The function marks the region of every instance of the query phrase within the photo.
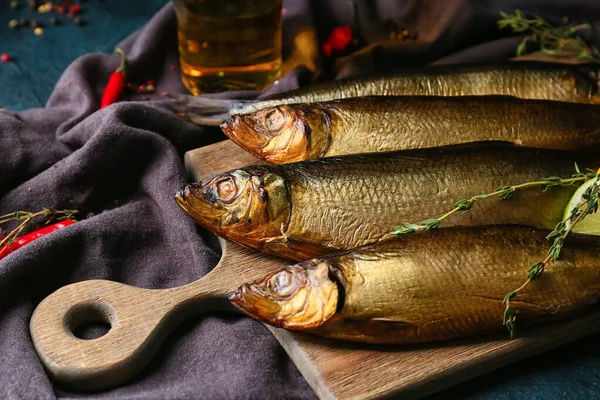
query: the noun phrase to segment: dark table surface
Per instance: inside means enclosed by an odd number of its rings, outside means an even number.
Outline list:
[[[123,1],[119,0],[91,0],[85,2],[85,10],[81,16],[85,23],[78,27],[68,20],[58,27],[48,24],[49,18],[31,13],[23,6],[17,12],[10,9],[8,0],[0,0],[0,53],[10,54],[14,59],[13,63],[0,64],[0,106],[16,111],[39,107],[43,107],[64,69],[77,57],[92,52],[110,53],[118,42],[141,26],[165,4],[166,0]],[[465,398],[470,399],[553,399],[600,398],[600,335],[594,335],[499,370],[438,393],[431,399]],[[37,18],[44,23],[45,33],[40,36],[34,35],[31,29],[14,31],[8,28],[8,21],[14,18]]]

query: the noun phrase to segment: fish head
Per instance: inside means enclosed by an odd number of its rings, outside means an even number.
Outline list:
[[[287,187],[282,177],[260,167],[244,169],[239,169],[228,172],[197,183],[188,184],[176,193],[175,198],[179,206],[198,223],[217,234],[236,239],[260,239],[265,240],[275,236],[280,236],[283,228],[287,226],[290,215],[291,205]]]
[[[327,113],[318,107],[313,108],[303,105],[278,105],[247,114],[236,114],[221,124],[221,129],[231,140],[258,157],[269,162],[277,164],[301,161],[318,158],[326,151],[330,141],[331,122]]]
[[[338,285],[330,276],[329,264],[324,261],[314,260],[292,265],[267,275],[253,282],[243,284],[229,296],[230,301],[243,312],[253,318],[272,325],[289,329],[295,329],[299,330],[316,328],[328,320],[336,313],[338,305]]]

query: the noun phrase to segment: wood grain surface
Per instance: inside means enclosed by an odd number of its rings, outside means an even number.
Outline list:
[[[479,341],[450,342],[436,345],[406,346],[399,345],[391,346],[360,345],[320,338],[267,326],[288,353],[306,380],[321,399],[369,399],[391,397],[398,399],[417,399],[525,358],[553,348],[593,333],[600,331],[600,313],[593,313],[582,318],[551,326],[545,326],[525,332],[521,332],[522,336],[509,341],[505,334],[492,338],[483,338]],[[199,181],[229,170],[247,165],[264,163],[228,140],[214,144],[188,152],[185,156],[185,164],[192,179]],[[252,250],[245,250],[244,258],[255,254]]]
[[[47,297],[36,307],[30,322],[30,331],[34,346],[48,373],[59,384],[83,391],[106,389],[124,383],[133,377],[146,365],[170,333],[187,317],[205,312],[218,311],[235,311],[225,296],[245,282],[257,279],[290,263],[275,257],[249,250],[219,239],[222,250],[221,260],[212,271],[200,279],[184,286],[167,289],[145,289],[105,280],[88,280],[62,287]],[[111,328],[104,336],[90,340],[79,339],[72,333],[87,322],[106,322]]]

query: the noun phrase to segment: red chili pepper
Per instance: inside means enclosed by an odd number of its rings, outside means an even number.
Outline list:
[[[102,97],[101,104],[100,108],[103,108],[117,101],[122,93],[125,87],[126,81],[126,56],[123,50],[118,48],[114,51],[120,54],[122,58],[120,66],[112,73],[110,77]]]
[[[10,245],[0,247],[0,259],[29,243],[39,238],[57,230],[72,224],[76,221],[68,218],[67,220],[61,221],[32,232],[28,234],[22,236],[13,241]]]
[[[4,63],[8,62],[12,60],[11,56],[9,54],[3,53],[5,54],[0,55],[0,60],[3,64]]]
[[[323,52],[328,56],[334,53],[339,53],[345,50],[345,49],[352,41],[353,36],[352,29],[348,26],[336,27],[338,28],[333,29],[327,40],[323,45]]]
[[[69,13],[72,14],[77,14],[81,11],[81,7],[78,5],[73,5],[69,6]]]

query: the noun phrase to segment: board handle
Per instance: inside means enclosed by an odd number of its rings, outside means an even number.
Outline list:
[[[216,300],[200,290],[198,283],[171,289],[145,289],[105,280],[89,280],[62,287],[43,300],[35,310],[30,321],[30,332],[35,349],[51,377],[64,385],[80,390],[95,390],[115,386],[129,379],[147,364],[165,338],[183,317],[190,314],[190,307],[195,313],[215,310],[215,305],[201,300]],[[92,322],[100,322],[110,325],[108,332],[99,338],[89,340],[78,338],[75,334],[79,328]],[[182,288],[188,289],[186,293],[182,292]],[[196,296],[189,296],[193,291]]]

